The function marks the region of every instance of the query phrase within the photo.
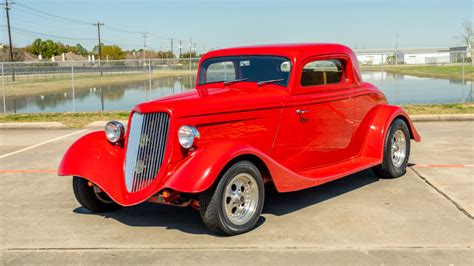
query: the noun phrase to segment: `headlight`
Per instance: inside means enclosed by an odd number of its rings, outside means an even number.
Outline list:
[[[105,128],[105,132],[107,140],[112,143],[116,143],[124,138],[125,131],[124,127],[120,122],[116,121],[111,121],[106,124]]]
[[[182,147],[186,149],[188,149],[192,147],[195,140],[195,139],[200,137],[200,133],[199,132],[195,127],[184,125],[179,128],[178,132],[178,136],[179,142]]]

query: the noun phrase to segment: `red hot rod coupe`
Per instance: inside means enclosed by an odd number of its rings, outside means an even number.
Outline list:
[[[195,90],[139,104],[131,112],[127,128],[117,121],[108,122],[104,131],[93,132],[79,139],[68,149],[59,167],[59,176],[73,176],[73,189],[79,204],[92,211],[101,212],[138,204],[145,201],[180,206],[192,206],[199,209],[203,221],[210,230],[229,235],[250,231],[256,224],[263,208],[266,183],[273,184],[278,192],[289,192],[316,186],[371,167],[380,177],[394,178],[405,174],[410,152],[410,138],[419,141],[420,137],[407,115],[400,107],[388,105],[386,98],[375,86],[362,81],[356,56],[348,47],[335,44],[293,44],[244,47],[212,51],[202,57],[198,70]]]

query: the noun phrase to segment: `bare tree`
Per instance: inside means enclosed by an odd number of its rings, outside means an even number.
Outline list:
[[[471,19],[467,18],[463,20],[462,25],[462,30],[460,34],[456,37],[461,41],[462,45],[466,46],[470,53],[471,61],[471,65],[473,65],[474,67],[474,60],[472,60],[473,54],[474,33],[473,26]]]

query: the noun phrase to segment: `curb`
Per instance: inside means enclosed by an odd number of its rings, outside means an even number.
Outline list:
[[[438,115],[410,115],[411,120],[414,122],[421,122],[448,121],[474,121],[474,114],[442,114]]]
[[[410,117],[413,122],[434,122],[457,121],[474,121],[474,114],[443,114],[439,115],[411,115]],[[65,129],[69,127],[59,122],[22,122],[20,123],[0,123],[0,129]],[[85,128],[92,129],[103,129],[108,121],[95,121],[85,126]],[[120,120],[119,122],[123,123],[126,127],[128,121]]]
[[[68,128],[67,126],[59,122],[24,122],[22,123],[0,123],[0,129],[64,129]]]

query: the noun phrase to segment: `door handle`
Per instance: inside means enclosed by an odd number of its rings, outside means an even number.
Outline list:
[[[302,115],[302,114],[310,112],[311,111],[307,110],[297,109],[296,112],[298,115]]]

